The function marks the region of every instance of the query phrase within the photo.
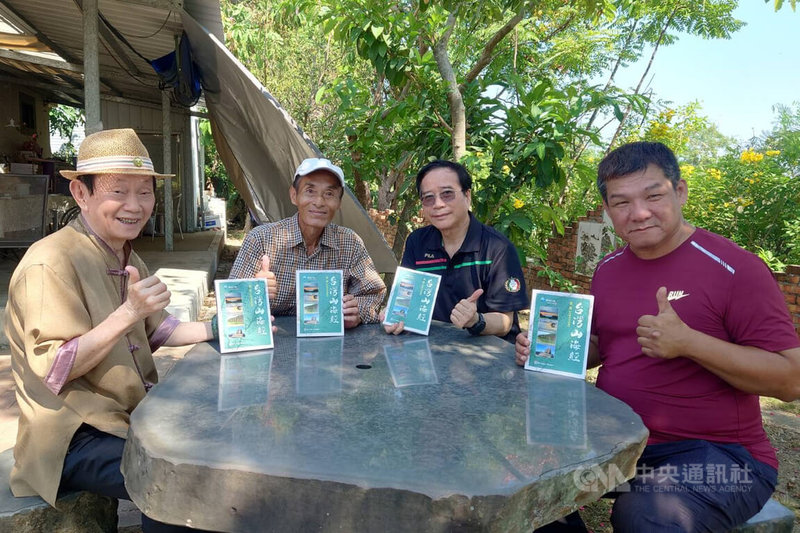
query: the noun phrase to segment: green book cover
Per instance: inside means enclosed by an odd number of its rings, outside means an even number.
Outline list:
[[[296,270],[296,279],[297,336],[331,336],[344,335],[344,326],[342,305],[343,291],[343,270]]]
[[[528,337],[531,343],[531,352],[524,369],[546,372],[573,377],[585,378],[587,365],[593,304],[593,296],[550,291],[532,290],[530,321]]]
[[[421,334],[428,335],[437,296],[441,279],[439,275],[401,267],[397,267],[387,306],[383,323],[387,325],[404,322],[404,330]]]
[[[254,278],[253,279],[215,280],[220,352],[223,353],[272,348],[273,342],[267,283],[265,279]]]

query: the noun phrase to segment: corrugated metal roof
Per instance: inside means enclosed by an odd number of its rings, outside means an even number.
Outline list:
[[[102,96],[160,105],[161,96],[158,77],[148,62],[175,50],[176,40],[183,31],[180,16],[182,8],[215,33],[221,30],[219,0],[101,0],[98,5],[101,16],[99,23],[100,34],[99,57]],[[83,106],[83,77],[82,72],[84,37],[83,31],[82,0],[0,0],[0,18],[4,18],[24,33],[34,35],[62,59],[56,59],[52,56],[33,56],[23,52],[0,49],[0,81],[28,86],[44,94],[48,101]]]

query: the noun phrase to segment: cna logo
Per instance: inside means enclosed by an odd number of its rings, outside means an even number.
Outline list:
[[[610,491],[616,487],[623,490],[627,481],[629,476],[626,476],[617,465],[612,463],[604,466],[598,465],[578,469],[573,472],[573,481],[578,489],[585,492],[599,492],[604,493]]]

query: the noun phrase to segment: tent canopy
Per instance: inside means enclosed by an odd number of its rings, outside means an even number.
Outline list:
[[[195,62],[199,69],[217,149],[232,181],[254,216],[260,222],[274,221],[292,215],[296,210],[289,197],[288,189],[292,184],[294,171],[304,158],[324,156],[317,147],[255,77],[235,58],[219,40],[184,11],[182,15],[182,23],[191,43]],[[362,238],[378,270],[382,272],[394,272],[398,262],[380,232],[350,190],[346,187],[341,207],[333,222],[351,228]]]

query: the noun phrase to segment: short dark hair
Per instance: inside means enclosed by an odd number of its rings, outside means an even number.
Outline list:
[[[94,186],[96,175],[94,174],[88,174],[82,175],[76,178],[86,186],[89,192],[90,196],[94,194]],[[156,185],[157,185],[155,176],[152,176],[153,189],[155,192],[157,188]]]
[[[416,188],[419,196],[421,183],[425,176],[431,171],[438,168],[446,168],[455,172],[458,178],[462,191],[466,191],[471,190],[472,183],[472,179],[466,168],[462,164],[444,160],[434,160],[421,168],[416,177]]]
[[[77,177],[78,180],[85,185],[89,192],[90,196],[94,194],[94,190],[95,174],[87,174],[83,175]]]
[[[676,190],[681,177],[679,165],[673,152],[665,145],[659,142],[651,142],[639,141],[625,144],[617,148],[605,156],[598,166],[597,186],[604,202],[607,202],[607,181],[627,176],[633,173],[643,171],[651,164],[659,167]]]

